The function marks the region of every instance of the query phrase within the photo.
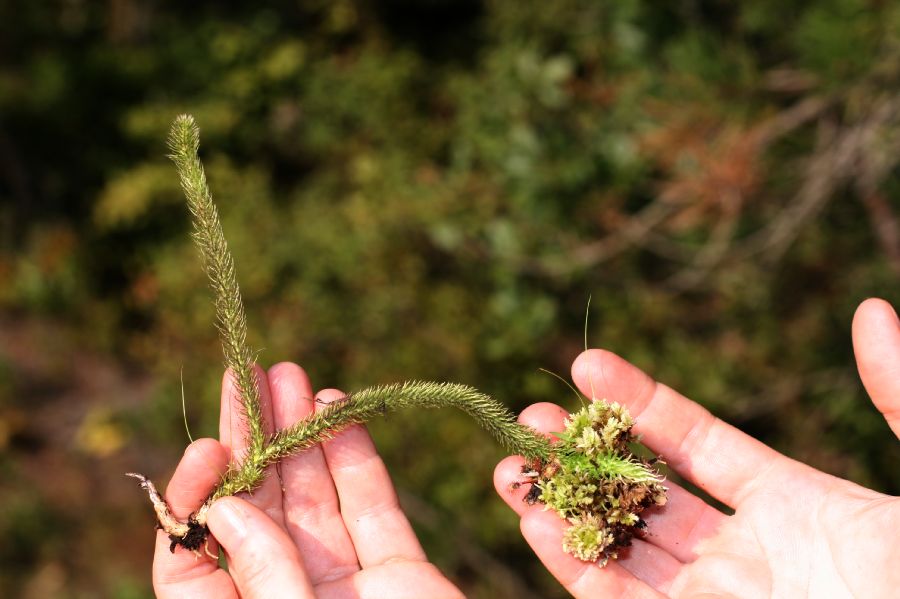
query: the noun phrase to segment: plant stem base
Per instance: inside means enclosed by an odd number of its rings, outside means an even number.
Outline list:
[[[126,475],[139,480],[141,486],[147,493],[157,515],[157,526],[167,534],[171,542],[170,550],[173,554],[176,548],[180,546],[195,553],[208,542],[209,530],[206,524],[206,517],[210,504],[209,502],[204,503],[198,511],[191,515],[186,523],[178,521],[171,512],[168,505],[159,493],[153,483],[144,475],[137,473],[126,473]]]

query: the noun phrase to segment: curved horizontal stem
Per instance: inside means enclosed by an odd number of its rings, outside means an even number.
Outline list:
[[[229,471],[220,485],[212,495],[212,499],[252,490],[261,483],[267,466],[331,438],[342,430],[354,424],[364,423],[387,412],[409,407],[420,408],[456,407],[466,412],[497,439],[505,449],[530,459],[547,460],[552,452],[550,441],[530,428],[516,422],[514,414],[501,403],[471,387],[462,384],[413,381],[363,389],[331,404],[322,410],[288,428],[271,435],[260,454],[247,456],[245,462]]]

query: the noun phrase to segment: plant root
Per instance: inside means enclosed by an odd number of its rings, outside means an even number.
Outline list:
[[[208,550],[208,544],[209,530],[206,524],[206,518],[210,504],[208,500],[199,510],[190,516],[187,522],[182,522],[175,518],[166,502],[159,493],[153,483],[144,475],[137,473],[126,473],[127,476],[137,479],[142,487],[147,493],[157,516],[157,526],[167,534],[171,542],[170,551],[174,554],[176,546],[180,546],[195,553],[199,557],[198,549],[206,545],[206,553],[212,557]]]
[[[219,560],[219,556],[220,555],[211,553],[209,549],[209,539],[208,536],[204,544],[204,553],[209,557],[215,561],[217,562]]]

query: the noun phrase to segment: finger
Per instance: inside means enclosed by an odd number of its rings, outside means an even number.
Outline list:
[[[316,587],[317,596],[321,599],[344,599],[350,597],[357,599],[382,599],[386,597],[393,599],[418,599],[425,597],[432,599],[460,599],[465,596],[445,578],[435,566],[429,563],[401,561],[359,571],[350,576],[320,585]]]
[[[523,536],[552,575],[576,598],[593,598],[597,597],[626,598],[660,597],[661,595],[646,583],[638,579],[619,562],[611,561],[603,568],[594,563],[584,562],[563,552],[562,545],[565,522],[553,513],[533,508],[526,511],[520,523]],[[659,583],[661,579],[672,580],[671,565],[659,559],[659,569],[665,573],[654,575],[653,563],[639,569],[642,574],[651,576],[652,580]],[[659,553],[664,554],[663,550],[656,549]],[[669,555],[668,560],[676,561]]]
[[[181,548],[172,553],[168,536],[161,529],[157,534],[153,570],[153,584],[156,595],[162,599],[188,596],[201,598],[222,599],[238,597],[230,577],[218,567],[217,561],[203,557],[199,559],[192,553]],[[227,469],[228,451],[214,439],[199,439],[188,446],[166,490],[166,499],[174,516],[182,521],[201,506]],[[217,554],[218,550],[215,541],[210,539],[210,553]]]
[[[852,328],[853,344],[860,376],[865,387],[877,409],[883,414],[888,424],[897,436],[900,437],[900,322],[892,306],[883,300],[873,298],[867,300],[860,305],[855,314]]]
[[[215,502],[209,512],[208,525],[228,555],[231,575],[243,599],[251,599],[275,597],[315,597],[312,585],[304,570],[301,558],[294,543],[287,533],[266,514],[254,505],[236,497],[225,497]]]
[[[640,515],[647,522],[646,541],[661,548],[683,563],[693,562],[698,556],[698,547],[703,540],[711,537],[728,517],[702,500],[671,481],[666,481],[667,501],[665,506],[648,509]],[[530,484],[514,484],[524,480],[521,475],[524,460],[517,456],[511,456],[501,461],[495,469],[494,482],[497,491],[508,505],[521,516],[529,506],[524,499],[530,488]],[[527,407],[519,416],[520,422],[542,432],[561,431],[564,427],[565,410],[553,404],[541,403]]]
[[[557,437],[551,433],[559,433],[564,431],[565,427],[565,420],[569,414],[565,409],[558,405],[548,402],[539,402],[529,406],[521,412],[517,420],[521,423],[543,433],[546,436],[555,442]]]
[[[355,548],[360,566],[364,569],[395,560],[426,561],[426,556],[407,518],[400,508],[397,496],[385,466],[377,452],[369,434],[363,426],[354,425],[323,444],[323,452],[340,500],[342,516]],[[317,397],[324,404],[336,401],[352,401],[339,391],[333,389],[320,392]]]
[[[230,369],[224,374],[222,386],[220,420],[220,439],[224,445],[230,449],[232,462],[240,463],[246,454],[247,446],[248,427],[240,393]],[[279,525],[284,526],[281,486],[275,465],[267,467],[262,484],[252,491],[249,501],[264,511]],[[260,396],[260,409],[264,431],[267,435],[273,432],[272,400],[266,373],[257,365],[253,365]]]
[[[280,465],[286,527],[304,559],[306,569],[312,583],[317,586],[322,581],[340,578],[359,570],[355,549],[342,519],[337,493],[320,446],[316,446],[282,461]],[[280,363],[269,369],[268,376],[271,391],[274,423],[277,430],[284,429],[305,418],[315,409],[311,384],[303,369],[292,363]]]
[[[180,520],[184,520],[200,507],[227,470],[228,450],[215,439],[203,438],[192,442],[185,450],[184,455],[167,487],[165,497],[173,515]]]
[[[712,415],[709,411],[662,384],[656,382],[636,367],[614,354],[603,350],[588,350],[578,357],[572,367],[573,380],[583,393],[626,405],[635,419],[634,431],[642,435],[642,442],[661,455],[672,468],[726,504],[735,507],[757,486],[773,479],[776,473],[783,475],[797,464],[758,441]]]
[[[531,487],[530,483],[526,482],[522,475],[525,461],[521,456],[510,456],[505,458],[495,467],[493,480],[496,491],[507,504],[520,516],[527,510],[528,504],[525,499]]]

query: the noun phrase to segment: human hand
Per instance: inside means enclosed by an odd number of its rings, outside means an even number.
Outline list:
[[[411,597],[462,597],[461,593],[429,562],[399,504],[387,471],[365,427],[353,426],[329,441],[272,466],[263,483],[248,500],[228,496],[215,502],[209,513],[208,525],[215,539],[210,539],[209,552],[216,556],[221,542],[230,569],[219,569],[217,560],[180,549],[171,554],[167,535],[160,530],[157,534],[152,583],[159,598],[183,597],[216,599],[276,597]],[[245,449],[245,427],[239,395],[227,373],[222,386],[220,441],[201,439],[189,445],[169,484],[166,498],[176,518],[186,519],[207,498],[232,458],[239,460]],[[315,400],[307,374],[297,365],[284,363],[271,367],[267,373],[257,368],[263,414],[268,432],[287,427],[327,403],[345,396],[335,389],[320,391]]]
[[[565,522],[553,513],[521,501],[527,486],[512,491],[510,484],[520,478],[522,459],[515,456],[504,459],[495,470],[495,485],[499,494],[521,517],[520,527],[527,541],[553,575],[576,597],[868,597],[896,597],[900,586],[900,540],[900,500],[835,477],[788,458],[711,415],[707,410],[653,379],[612,353],[591,349],[578,356],[572,368],[573,380],[582,392],[626,405],[636,420],[634,431],[677,472],[736,511],[729,517],[669,480],[668,504],[645,512],[649,533],[604,568],[575,559],[561,550]],[[900,435],[900,322],[890,305],[880,300],[868,300],[857,311],[853,325],[853,341],[862,382],[895,434]],[[556,405],[541,402],[524,410],[519,420],[543,432],[561,431],[566,412]]]

